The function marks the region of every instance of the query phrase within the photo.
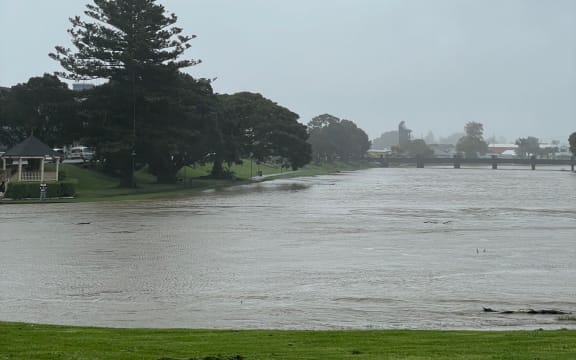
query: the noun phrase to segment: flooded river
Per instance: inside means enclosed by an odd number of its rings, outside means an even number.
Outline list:
[[[557,315],[500,314],[482,312],[483,306],[498,310],[557,309],[576,313],[576,175],[564,170],[412,169],[376,169],[316,177],[271,181],[172,200],[77,204],[0,205],[0,320],[119,327],[249,328],[302,329],[505,329],[576,328],[576,321],[561,321]]]

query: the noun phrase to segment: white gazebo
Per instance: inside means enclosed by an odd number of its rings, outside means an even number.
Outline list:
[[[38,182],[43,183],[49,181],[57,181],[58,177],[60,160],[61,155],[55,152],[42,142],[33,136],[31,136],[8,150],[1,156],[3,180],[10,182]],[[55,162],[55,171],[46,171],[45,165],[47,160]]]

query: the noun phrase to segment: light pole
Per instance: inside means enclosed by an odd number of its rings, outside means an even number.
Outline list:
[[[135,159],[136,153],[134,149],[133,150],[131,154],[132,162],[132,182],[131,186],[134,188],[136,187],[135,174]]]
[[[132,162],[131,187],[136,189],[135,172],[135,159],[136,153],[135,149],[136,143],[136,89],[135,70],[136,69],[132,68],[132,101],[133,105],[132,118],[132,134],[133,140],[132,138],[133,143],[131,157]]]

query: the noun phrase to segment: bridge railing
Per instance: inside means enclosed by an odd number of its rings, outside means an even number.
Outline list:
[[[576,157],[572,157],[571,159],[539,159],[535,157],[522,159],[520,158],[501,158],[493,155],[491,158],[466,158],[459,156],[455,156],[451,158],[421,157],[384,157],[379,160],[385,167],[394,164],[414,164],[419,168],[423,168],[426,164],[433,165],[453,165],[454,168],[460,168],[462,164],[467,164],[471,165],[480,164],[487,164],[491,165],[493,169],[497,169],[499,164],[505,164],[528,165],[534,170],[537,165],[570,165],[573,172],[576,165]]]

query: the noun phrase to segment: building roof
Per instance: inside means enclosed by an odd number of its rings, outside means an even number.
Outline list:
[[[516,144],[488,144],[488,147],[491,148],[506,148],[513,149],[518,148],[518,145]]]
[[[14,157],[41,157],[48,156],[55,157],[60,155],[55,152],[45,144],[35,137],[31,136],[26,139],[20,143],[7,150],[2,156],[7,158]]]

